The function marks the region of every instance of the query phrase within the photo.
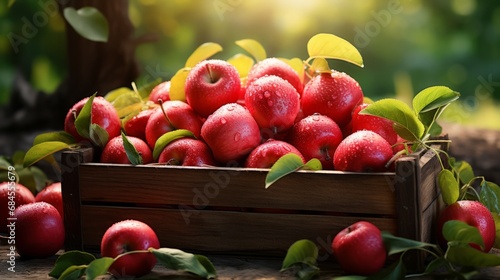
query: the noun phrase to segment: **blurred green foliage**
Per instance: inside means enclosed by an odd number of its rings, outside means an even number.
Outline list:
[[[388,0],[380,1],[346,0],[311,1],[295,0],[168,0],[138,0],[129,2],[129,14],[138,35],[151,34],[159,36],[156,42],[140,45],[135,52],[140,64],[142,76],[136,81],[139,85],[157,78],[169,79],[182,66],[189,55],[196,47],[205,42],[216,42],[224,47],[224,51],[215,57],[226,59],[242,50],[233,43],[237,40],[249,38],[262,42],[269,56],[307,58],[306,42],[316,33],[333,33],[353,43],[360,51],[364,59],[365,67],[361,68],[339,61],[331,62],[331,67],[347,73],[359,81],[366,95],[374,99],[396,96],[404,101],[409,101],[415,92],[432,85],[444,85],[462,93],[461,101],[447,110],[445,118],[459,122],[476,122],[486,114],[489,121],[482,121],[480,125],[500,129],[500,117],[499,106],[492,103],[500,101],[500,5],[495,1],[463,0]],[[63,79],[66,69],[64,23],[60,15],[53,15],[46,7],[51,0],[17,1],[9,8],[0,3],[0,104],[7,101],[16,72],[23,73],[35,88],[51,93]],[[22,35],[26,28],[27,22],[31,22],[37,30],[33,36],[17,46],[17,54],[11,40],[12,34]],[[43,12],[47,15],[47,22],[43,24]]]

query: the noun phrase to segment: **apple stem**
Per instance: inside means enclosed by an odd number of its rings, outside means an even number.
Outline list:
[[[177,129],[175,127],[170,120],[167,115],[164,107],[163,106],[164,103],[162,99],[158,99],[160,106],[162,112],[169,125],[172,127],[172,131],[173,130]]]
[[[74,118],[76,119],[77,118],[77,114],[75,109],[74,108],[71,112]]]

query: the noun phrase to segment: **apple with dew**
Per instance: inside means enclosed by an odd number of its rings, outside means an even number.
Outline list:
[[[302,110],[305,116],[311,115],[315,113],[328,116],[336,122],[341,128],[345,126],[350,122],[353,109],[363,102],[363,93],[357,81],[345,73],[332,70],[332,73],[323,73],[314,77],[305,85],[301,100]]]
[[[135,220],[124,220],[114,224],[106,230],[101,240],[101,255],[104,257],[116,258],[117,256],[130,251],[147,250],[150,248],[160,249],[160,242],[155,232],[150,226],[143,222]],[[157,261],[153,253],[149,252],[141,252],[132,254],[125,255],[115,260],[108,270],[112,275],[120,277],[139,277],[150,273]]]
[[[342,140],[335,152],[333,160],[334,168],[341,171],[368,172],[378,172],[387,171],[390,169],[386,165],[393,156],[393,151],[391,146],[382,136],[372,131],[366,130],[362,130],[353,133]]]
[[[57,209],[51,204],[44,202],[35,202],[29,204],[21,205],[14,211],[14,215],[17,220],[15,224],[16,236],[16,250],[21,257],[29,259],[34,258],[44,258],[52,256],[58,252],[63,247],[65,239],[65,232],[64,223]]]
[[[288,135],[288,141],[300,151],[304,157],[306,161],[316,158],[321,162],[323,169],[333,169],[333,157],[336,150],[343,138],[342,132],[336,122],[324,115],[316,114],[306,117],[294,124]]]
[[[140,111],[137,115],[136,115],[131,118],[124,123],[123,128],[127,136],[130,136],[139,138],[145,141],[146,141],[146,134],[145,129],[148,121],[150,117],[154,111],[154,109],[148,109]]]
[[[151,149],[153,149],[158,138],[168,132],[178,129],[186,129],[190,131],[198,138],[200,137],[202,123],[202,120],[188,104],[181,101],[175,100],[173,101],[168,101],[163,103],[161,107],[156,108],[148,120],[145,128],[146,140]]]
[[[285,80],[277,76],[265,76],[255,80],[247,87],[245,97],[245,105],[261,129],[272,131],[275,134],[285,131],[292,127],[300,109],[300,96],[292,85]]]
[[[359,221],[340,231],[334,238],[332,242],[332,246],[333,254],[343,270],[349,274],[364,275],[371,275],[381,270],[385,263],[387,257],[387,253],[381,233],[378,227],[371,223],[366,221]]]
[[[2,182],[0,185],[0,204],[3,208],[0,211],[0,232],[5,233],[11,230],[6,227],[9,223],[8,218],[11,218],[14,210],[18,207],[22,205],[31,203],[35,202],[35,197],[31,191],[28,188],[21,184],[13,182]]]
[[[351,128],[352,132],[363,130],[369,130],[374,132],[378,134],[384,138],[391,146],[395,144],[398,140],[398,136],[393,127],[393,122],[387,119],[377,116],[370,115],[366,114],[360,114],[360,111],[364,109],[370,105],[366,103],[364,103],[359,105],[353,110],[351,124]]]
[[[109,140],[119,135],[121,131],[121,123],[117,112],[113,105],[104,98],[100,96],[96,96],[93,100],[92,104],[91,123],[98,125],[107,131]],[[64,126],[64,130],[68,133],[72,135],[77,142],[84,140],[89,140],[79,135],[75,126],[75,120],[89,98],[87,97],[74,104],[65,117]]]
[[[212,152],[206,143],[200,140],[189,138],[182,138],[174,141],[170,143],[163,149],[158,158],[158,163],[166,163],[169,165],[194,166],[204,166],[209,165],[213,166],[216,165],[215,159],[213,157]]]
[[[248,156],[245,162],[245,167],[252,168],[271,168],[275,162],[283,156],[287,154],[292,153],[297,155],[301,158],[303,163],[306,162],[303,155],[292,145],[286,142],[278,140],[270,139],[256,147]]]
[[[170,90],[171,82],[169,81],[165,81],[155,86],[150,93],[148,99],[156,104],[160,104],[163,102],[169,101],[170,99]]]
[[[185,94],[187,103],[202,117],[206,118],[220,107],[225,104],[237,102],[240,94],[241,84],[239,74],[236,68],[226,61],[215,59],[208,59],[200,62],[191,69],[185,81]]]
[[[296,90],[300,95],[303,91],[303,85],[300,78],[298,74],[290,65],[283,61],[277,58],[272,57],[264,59],[253,65],[248,74],[247,79],[247,85],[251,84],[256,80],[262,77],[274,75],[280,77],[285,80],[289,82]]]
[[[445,207],[439,215],[437,225],[437,229],[438,243],[445,249],[447,242],[443,236],[442,229],[445,222],[452,220],[458,220],[464,222],[469,225],[477,228],[483,239],[484,247],[482,248],[477,244],[470,244],[471,247],[484,252],[489,252],[494,245],[496,234],[496,228],[494,219],[488,208],[478,201],[466,200],[460,200]]]
[[[124,144],[122,136],[117,136],[109,141],[104,148],[101,155],[100,162],[103,163],[130,164],[131,163],[127,155]],[[127,140],[132,144],[140,155],[141,155],[143,164],[147,164],[153,162],[152,152],[147,143],[139,138],[128,136],[126,136]]]
[[[56,208],[63,219],[64,219],[64,213],[62,193],[61,186],[61,182],[55,182],[43,188],[35,197],[35,201],[38,202],[42,202],[40,201],[46,202],[52,205]]]
[[[231,103],[222,106],[206,119],[201,129],[201,136],[211,149],[216,160],[221,163],[226,163],[230,161],[239,161],[249,154],[252,150],[260,144],[260,132],[258,124],[246,108],[236,103]]]

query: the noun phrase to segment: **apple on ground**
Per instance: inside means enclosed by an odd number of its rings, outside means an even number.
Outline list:
[[[101,155],[100,162],[103,163],[129,164],[131,163],[128,157],[125,149],[123,140],[122,136],[117,136],[109,141],[104,148]],[[135,148],[140,155],[141,155],[143,164],[147,164],[152,162],[153,160],[152,152],[148,145],[142,140],[136,137],[126,136],[128,140]]]
[[[364,103],[355,108],[352,114],[351,127],[352,132],[363,130],[369,130],[374,132],[378,134],[384,138],[391,146],[395,144],[398,140],[398,136],[393,127],[393,122],[387,119],[381,117],[364,114],[360,114],[358,113],[370,104]]]
[[[216,160],[221,163],[227,163],[231,161],[239,161],[249,154],[252,150],[260,144],[260,132],[258,124],[246,108],[236,103],[231,103],[222,106],[207,118],[201,129],[201,136],[211,149]]]
[[[311,115],[315,113],[328,116],[336,122],[339,127],[344,127],[350,122],[352,113],[355,107],[363,103],[363,93],[357,81],[345,73],[332,70],[332,73],[323,73],[314,77],[305,85],[301,100],[302,110],[305,116]]]
[[[390,167],[386,167],[386,165],[393,156],[393,151],[391,146],[382,136],[372,131],[366,130],[362,130],[353,133],[342,140],[335,152],[333,160],[334,168],[341,171],[366,172],[381,172],[390,170]]]
[[[113,105],[101,96],[96,96],[93,100],[92,106],[91,123],[96,124],[100,126],[108,132],[108,140],[120,135],[121,130],[121,123],[117,112]],[[89,98],[87,97],[74,104],[65,117],[64,126],[64,130],[68,133],[72,135],[77,142],[84,140],[88,140],[79,135],[76,129],[75,124],[76,118]]]
[[[148,121],[145,128],[146,140],[151,149],[153,149],[158,138],[167,132],[179,129],[186,129],[190,131],[198,138],[200,137],[202,123],[202,119],[194,112],[190,105],[181,101],[176,100],[174,101],[168,101],[163,103],[162,106],[155,109]]]
[[[0,232],[5,233],[11,230],[6,226],[10,223],[7,219],[11,217],[10,213],[11,213],[18,207],[22,205],[31,203],[35,202],[35,197],[31,191],[28,188],[21,184],[13,182],[4,182],[0,184],[0,205],[4,208],[0,210]]]
[[[296,90],[300,95],[303,91],[303,85],[300,78],[298,74],[290,65],[283,61],[277,58],[271,57],[273,58],[267,58],[255,64],[250,70],[247,77],[247,86],[249,85],[259,78],[272,75],[280,77],[285,80],[289,82]]]
[[[195,166],[205,166],[207,165],[212,166],[216,165],[215,159],[213,157],[212,152],[206,143],[200,140],[189,138],[182,138],[174,141],[168,144],[163,150],[160,154],[158,158],[158,163],[166,163],[170,165]]]
[[[494,245],[496,233],[496,228],[494,219],[488,208],[478,201],[466,200],[460,200],[445,207],[438,217],[437,229],[438,243],[444,248],[446,248],[447,241],[444,239],[442,231],[444,223],[451,220],[458,220],[467,223],[468,225],[476,227],[479,231],[484,243],[484,248],[482,248],[477,244],[470,244],[470,246],[484,252],[489,252]]]
[[[288,130],[292,127],[300,109],[300,95],[290,83],[280,77],[271,75],[262,77],[257,79],[247,86],[245,97],[245,105],[261,129],[272,131],[275,134]]]
[[[286,154],[293,153],[297,155],[301,158],[303,163],[306,162],[302,154],[292,145],[286,142],[278,140],[270,139],[256,147],[248,156],[245,163],[245,167],[252,168],[271,168],[276,161]]]
[[[162,103],[170,100],[170,88],[171,82],[169,81],[165,81],[155,86],[150,93],[148,99],[156,104],[160,104]]]
[[[315,114],[306,117],[294,124],[288,135],[288,141],[300,151],[307,162],[313,158],[319,159],[322,164],[323,169],[333,169],[333,157],[336,150],[343,138],[342,132],[336,122],[324,115]]]
[[[384,265],[387,257],[387,253],[381,233],[378,227],[371,223],[366,221],[359,221],[340,231],[334,238],[332,242],[332,246],[333,254],[343,270],[349,274],[362,275],[370,275],[379,271]]]
[[[185,94],[187,103],[192,107],[194,111],[202,117],[206,118],[224,104],[233,103],[237,102],[240,94],[241,84],[239,74],[236,68],[226,61],[215,59],[208,59],[200,62],[191,69],[185,81]]]
[[[65,238],[65,232],[64,223],[57,209],[51,204],[44,202],[35,202],[17,207],[14,213],[16,219],[16,250],[21,257],[29,259],[34,258],[44,258],[52,256],[58,252],[63,247]]]
[[[101,240],[101,255],[104,257],[116,258],[117,256],[130,251],[145,250],[152,248],[158,249],[160,245],[159,239],[154,231],[150,226],[143,222],[135,220],[124,220],[114,224],[106,230]],[[156,264],[157,260],[153,253],[149,252],[140,252],[123,256],[115,260],[108,270],[112,274],[119,277],[139,277],[148,274]]]
[[[56,208],[63,219],[64,219],[64,213],[62,193],[61,186],[61,182],[55,182],[43,188],[35,197],[35,201],[38,202],[44,201],[52,205]]]

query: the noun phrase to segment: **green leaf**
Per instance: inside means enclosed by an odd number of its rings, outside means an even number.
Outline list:
[[[171,100],[175,100],[186,101],[185,93],[184,89],[186,80],[191,68],[187,67],[184,67],[176,72],[176,73],[171,79],[170,93],[169,93]]]
[[[87,266],[87,265],[75,265],[68,267],[60,276],[58,279],[59,280],[77,280],[81,278],[85,273]]]
[[[432,86],[434,87],[429,87],[419,92],[413,99],[412,105],[414,111],[417,115],[423,112],[429,112],[449,104],[456,100],[460,97],[459,93],[454,91],[447,87],[443,86]]]
[[[368,278],[366,276],[354,275],[346,275],[348,276],[343,276],[332,278],[335,280],[364,280]]]
[[[455,161],[452,166],[459,175],[459,178],[462,183],[463,184],[467,184],[472,181],[475,177],[473,169],[469,163],[465,161]]]
[[[63,142],[53,141],[44,142],[31,147],[27,152],[24,161],[24,167],[28,167],[43,159],[48,156],[60,151],[71,147],[71,145]]]
[[[369,276],[366,280],[391,280],[391,279],[395,280],[404,279],[406,274],[406,268],[401,257],[397,262],[393,262],[390,266],[386,267],[374,274]]]
[[[316,279],[318,275],[319,277],[320,272],[320,268],[316,266],[306,265],[302,265],[298,271],[296,273],[296,278],[302,280],[309,280]]]
[[[39,192],[46,186],[49,181],[49,180],[46,174],[39,168],[35,166],[30,166],[32,167],[27,168],[31,173],[34,179],[35,183],[35,192],[37,193]]]
[[[257,62],[263,60],[267,58],[267,55],[265,49],[258,41],[251,39],[243,39],[235,42],[238,46],[242,48],[250,54]]]
[[[56,261],[53,269],[49,272],[49,276],[56,278],[59,278],[65,270],[71,266],[76,265],[87,265],[96,259],[92,254],[85,252],[73,250],[74,251],[68,251],[59,256]]]
[[[337,59],[346,61],[354,64],[358,66],[363,67],[363,60],[358,50],[352,44],[345,40],[339,37],[332,34],[321,33],[314,36],[309,40],[307,44],[307,48],[309,56],[309,59],[314,58]]]
[[[237,54],[227,60],[227,62],[234,66],[236,68],[240,78],[244,78],[247,77],[250,70],[254,64],[254,60],[248,56],[243,54]]]
[[[382,232],[382,235],[387,252],[388,256],[395,254],[401,253],[408,250],[428,247],[432,247],[434,248],[438,246],[428,243],[418,241],[404,238],[395,236],[387,232]]]
[[[140,104],[142,103],[142,99],[139,94],[140,93],[131,90],[127,91],[123,90],[124,91],[120,91],[120,95],[115,97],[114,94],[109,97],[111,98],[115,98],[111,101],[111,103],[115,108],[118,111],[128,106],[135,104]]]
[[[388,98],[379,100],[369,105],[359,113],[362,114],[368,114],[378,116],[393,121],[395,131],[404,139],[411,141],[420,140],[424,133],[424,126],[409,106],[403,102],[395,99]]]
[[[318,248],[315,243],[311,241],[306,239],[302,239],[295,242],[288,248],[287,253],[283,261],[281,270],[285,270],[297,264],[305,264],[311,266],[316,266],[317,262],[318,254]]]
[[[500,256],[493,254],[485,253],[473,248],[469,246],[452,246],[448,248],[446,256],[447,260],[456,265],[470,267],[492,267],[500,265]]]
[[[76,142],[72,135],[64,131],[59,131],[55,132],[49,132],[40,134],[36,136],[33,142],[33,146],[39,144],[43,142],[54,141],[63,142],[68,144],[72,144],[76,143]]]
[[[89,131],[92,118],[92,107],[93,99],[95,98],[96,94],[92,94],[86,102],[75,120],[75,127],[79,135],[83,137],[88,139],[90,136]]]
[[[480,199],[480,202],[484,205],[493,213],[495,213],[500,214],[500,187],[496,184],[492,182],[486,181],[484,181],[481,187],[481,190],[479,195]]]
[[[197,139],[196,138],[192,132],[188,130],[184,129],[179,129],[171,131],[170,131],[164,134],[158,138],[155,144],[153,151],[153,157],[156,161],[165,147],[170,143],[176,140],[181,138],[188,137],[195,139]]]
[[[129,93],[134,91],[127,87],[119,87],[121,88],[117,88],[108,92],[104,97],[108,102],[112,103],[119,97],[123,95],[129,94]]]
[[[496,213],[492,213],[493,218],[494,218],[496,230],[496,233],[494,245],[493,247],[499,249],[500,247],[500,215]]]
[[[452,171],[444,169],[439,172],[438,178],[438,183],[441,193],[443,199],[446,205],[449,205],[457,201],[460,193],[460,189],[457,181]]]
[[[80,9],[76,10],[72,7],[68,7],[63,10],[64,17],[67,21],[74,29],[75,31],[83,37],[89,40],[99,42],[107,42],[109,34],[109,29],[107,20],[104,16],[100,11],[93,7],[83,7]]]
[[[215,54],[223,50],[223,49],[219,44],[211,42],[208,42],[201,45],[190,55],[185,64],[185,68],[186,67],[192,68],[193,67],[198,63],[209,58]]]
[[[186,271],[207,279],[216,278],[216,272],[214,267],[212,263],[206,258],[200,257],[196,255],[189,253],[176,249],[164,248],[156,249],[150,248],[149,250],[155,255],[159,263],[163,264],[166,267],[171,269],[176,270]]]
[[[300,169],[304,166],[302,159],[297,155],[292,153],[288,153],[276,161],[273,165],[269,171],[266,176],[265,183],[265,187],[266,189],[274,183],[283,177]]]
[[[96,259],[89,263],[87,268],[86,271],[86,280],[92,280],[98,277],[99,276],[107,274],[109,267],[113,264],[114,260],[113,258],[107,257],[101,257],[103,258]]]
[[[305,166],[304,164],[303,169],[312,170],[316,170],[314,171],[321,170],[322,170],[322,165],[320,160],[316,158],[312,158],[312,159],[305,163]]]
[[[426,274],[430,274],[444,267],[446,267],[447,263],[448,263],[447,260],[442,257],[437,257],[439,258],[435,258],[435,259],[428,263],[424,272]]]
[[[104,148],[107,143],[109,139],[109,135],[107,131],[103,128],[97,124],[93,123],[90,125],[89,132],[89,137],[92,142],[96,145],[102,148]]]
[[[311,70],[315,72],[313,73],[326,73],[331,72],[331,70],[327,60],[323,58],[315,58],[312,63],[310,67]]]
[[[470,243],[476,244],[484,248],[484,242],[482,237],[478,229],[478,228],[469,225],[464,222],[456,220],[450,220],[445,222],[443,226],[443,235],[446,240],[451,244],[455,244],[463,246],[469,246]]]
[[[130,142],[124,133],[122,132],[121,134],[125,151],[128,159],[131,163],[133,165],[139,165],[143,163],[143,160],[141,155],[137,150],[134,145]]]

